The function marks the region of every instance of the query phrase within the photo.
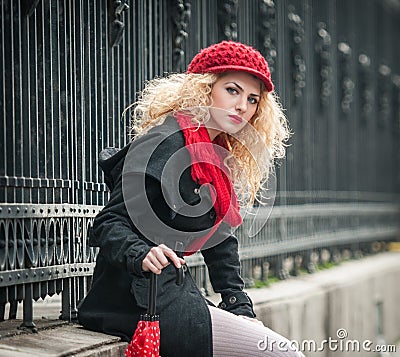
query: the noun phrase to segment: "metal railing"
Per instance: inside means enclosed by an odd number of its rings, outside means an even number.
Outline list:
[[[97,206],[63,205],[29,205],[9,204],[6,210],[0,209],[0,231],[5,240],[1,242],[0,270],[0,298],[2,302],[0,313],[4,316],[5,301],[11,303],[9,318],[16,318],[17,301],[23,301],[23,326],[34,327],[33,318],[33,301],[54,294],[62,294],[61,318],[69,320],[76,318],[76,305],[84,296],[90,284],[95,262],[96,250],[88,246],[86,235],[94,217],[102,207]],[[355,255],[359,252],[368,253],[373,252],[373,244],[400,240],[400,206],[393,203],[362,202],[358,203],[331,203],[279,206],[259,212],[256,219],[246,218],[236,233],[239,239],[243,278],[248,282],[255,278],[266,281],[268,271],[263,270],[266,263],[281,278],[285,278],[290,274],[295,274],[301,266],[312,272],[317,261],[311,254],[317,254],[317,259],[323,250],[330,252],[329,260],[336,259],[341,250],[348,249]],[[206,294],[212,291],[202,257],[199,253],[186,258],[198,285],[203,288]],[[292,258],[292,264],[289,268],[286,263],[288,258]],[[257,276],[256,270],[261,268],[261,275]]]
[[[69,320],[76,318],[76,310],[77,302],[83,298],[91,281],[94,266],[96,251],[88,246],[86,234],[92,223],[93,218],[99,211],[101,207],[64,204],[31,205],[15,204],[9,204],[0,206],[0,301],[0,318],[4,319],[5,303],[10,302],[9,318],[15,318],[17,310],[17,301],[23,301],[23,327],[34,327],[33,320],[33,302],[50,295],[62,293],[62,305],[61,318]]]
[[[269,270],[278,278],[284,279],[291,275],[298,275],[301,268],[311,273],[315,271],[318,263],[336,262],[343,259],[342,254],[351,254],[345,258],[355,257],[378,252],[386,249],[384,243],[395,241],[400,241],[400,207],[399,203],[365,202],[350,203],[326,203],[283,206],[276,206],[270,213],[270,208],[258,213],[256,219],[248,217],[235,233],[239,240],[242,275],[250,288],[254,280],[267,281]],[[186,258],[195,275],[198,286],[202,287],[206,293],[212,291],[204,265],[202,257],[200,253]],[[264,269],[267,263],[269,269]]]

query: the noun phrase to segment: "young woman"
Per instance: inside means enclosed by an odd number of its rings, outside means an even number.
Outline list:
[[[79,322],[87,328],[119,336],[126,341],[130,340],[141,314],[146,310],[150,272],[158,275],[157,312],[160,316],[161,356],[300,356],[285,338],[267,328],[256,319],[251,300],[243,290],[244,284],[240,274],[237,238],[231,232],[242,223],[239,208],[253,205],[262,190],[275,158],[283,157],[289,132],[286,120],[273,89],[268,65],[263,56],[254,48],[238,42],[224,41],[204,49],[195,56],[184,74],[173,74],[165,78],[158,78],[148,82],[138,101],[133,104],[132,143],[119,152],[105,151],[100,161],[107,182],[112,191],[109,202],[96,218],[90,236],[90,244],[100,247],[91,289],[79,307]],[[175,269],[186,265],[183,257],[199,250],[203,255],[214,291],[221,294],[222,301],[216,308],[205,300],[188,272],[181,286],[175,284]]]

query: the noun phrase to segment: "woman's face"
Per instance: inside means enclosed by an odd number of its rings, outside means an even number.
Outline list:
[[[212,140],[222,132],[230,134],[234,134],[240,131],[251,119],[256,112],[260,100],[261,90],[261,81],[255,77],[245,72],[226,72],[214,83],[211,93],[211,98],[210,121],[206,124],[211,140]]]

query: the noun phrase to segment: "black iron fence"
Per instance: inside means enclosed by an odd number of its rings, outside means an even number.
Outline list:
[[[145,80],[165,73],[184,70],[188,62],[199,49],[222,39],[240,40],[258,47],[271,65],[273,79],[284,104],[294,134],[285,159],[277,167],[278,194],[275,208],[264,229],[252,239],[248,235],[248,220],[239,233],[244,274],[249,279],[263,277],[271,263],[282,278],[304,266],[311,272],[317,259],[334,259],[346,249],[354,254],[381,249],[385,242],[399,239],[400,149],[400,48],[397,44],[400,31],[400,1],[396,0],[248,0],[186,0],[87,1],[79,0],[2,0],[0,11],[0,65],[2,76],[0,91],[0,110],[2,117],[0,136],[0,318],[4,316],[4,307],[10,302],[10,318],[14,318],[18,302],[24,301],[24,325],[32,326],[32,302],[55,293],[62,293],[62,318],[74,319],[77,303],[85,294],[90,283],[96,252],[87,245],[86,235],[93,218],[107,200],[108,194],[96,161],[99,151],[108,146],[123,147],[127,141],[128,118],[121,117],[122,110],[135,99]],[[207,289],[206,272],[200,257],[196,255],[188,259],[199,285]]]

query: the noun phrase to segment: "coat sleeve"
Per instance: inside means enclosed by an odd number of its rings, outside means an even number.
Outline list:
[[[162,243],[166,244],[177,240],[184,242],[191,236],[196,237],[196,232],[209,229],[215,219],[208,214],[197,218],[195,223],[192,218],[183,216],[172,210],[165,200],[162,192],[171,192],[181,182],[172,175],[168,175],[164,182],[165,186],[163,191],[161,183],[163,170],[172,155],[185,145],[183,135],[179,130],[171,134],[162,127],[134,141],[132,145],[116,153],[113,149],[108,156],[104,154],[101,164],[111,190],[110,201],[95,219],[90,237],[90,244],[101,248],[100,254],[111,264],[136,275],[143,276],[141,268],[143,260],[152,246]],[[200,197],[191,189],[182,191],[182,199],[189,205],[196,204]],[[183,176],[189,176],[181,181],[190,183],[190,171],[185,169]],[[187,153],[186,161],[190,162],[190,158]],[[181,161],[179,166],[186,167]]]
[[[148,207],[142,204],[146,199],[155,200],[159,197],[160,189],[155,180],[146,182],[145,188],[141,184],[145,174],[159,175],[168,158],[173,146],[175,135],[169,140],[163,140],[169,136],[161,126],[146,135],[136,140],[120,150],[112,148],[107,148],[100,153],[99,164],[104,173],[105,181],[111,192],[110,199],[104,208],[96,217],[89,235],[89,242],[91,246],[100,247],[100,254],[112,265],[136,275],[143,276],[142,268],[142,261],[154,244],[137,229],[132,219],[146,216]],[[129,191],[129,195],[124,194],[123,182],[128,176],[131,186],[143,187],[143,190],[136,189]],[[151,161],[149,157],[155,150],[157,154]]]
[[[202,251],[203,256],[209,271],[210,280],[215,292],[221,294],[222,300],[218,307],[238,315],[242,315],[250,317],[255,317],[252,301],[243,290],[244,286],[244,282],[240,275],[240,264],[238,250],[238,243],[237,238],[231,235],[220,243],[213,247]]]

